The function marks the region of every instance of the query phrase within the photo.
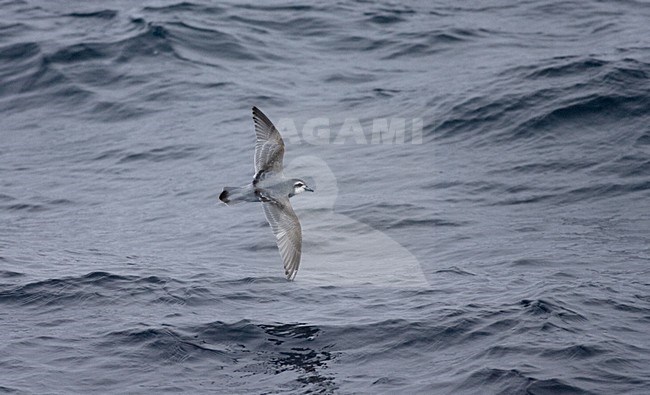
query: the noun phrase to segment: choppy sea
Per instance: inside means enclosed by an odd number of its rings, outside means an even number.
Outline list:
[[[340,1],[330,2],[92,1],[0,0],[0,392],[34,394],[94,393],[353,394],[649,394],[650,390],[650,3],[642,1]],[[243,185],[252,179],[254,139],[251,106],[260,107],[285,135],[287,172],[309,178],[317,192],[291,199],[303,226],[303,262],[294,283],[286,281],[273,235],[258,204],[225,207],[216,199],[224,185]]]

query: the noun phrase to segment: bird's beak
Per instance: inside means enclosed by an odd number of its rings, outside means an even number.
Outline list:
[[[314,190],[308,187],[305,187],[304,191],[305,189],[305,191],[314,192]]]

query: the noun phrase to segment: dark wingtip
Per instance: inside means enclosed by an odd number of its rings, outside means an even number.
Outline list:
[[[252,107],[252,112],[254,120],[258,120],[264,123],[268,126],[273,126],[272,122],[269,119],[260,109],[255,106]]]
[[[226,204],[230,202],[230,199],[228,199],[229,193],[226,189],[224,189],[219,196],[219,200],[220,200]]]

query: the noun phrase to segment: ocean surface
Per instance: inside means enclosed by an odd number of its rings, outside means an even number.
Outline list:
[[[342,1],[330,2],[92,1],[0,0],[0,393],[37,394],[93,393],[354,394],[650,394],[650,3],[642,1]],[[216,199],[224,185],[244,185],[252,179],[254,139],[251,106],[262,109],[286,137],[286,173],[306,178],[317,191],[291,199],[303,227],[303,262],[294,282],[286,281],[273,236],[259,204],[226,207]]]

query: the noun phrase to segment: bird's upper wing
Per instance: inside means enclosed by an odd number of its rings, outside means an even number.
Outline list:
[[[288,197],[281,199],[267,201],[263,203],[263,208],[267,219],[274,233],[280,253],[284,263],[285,273],[286,277],[290,280],[294,278],[300,264],[301,256],[302,235],[300,222],[290,204]]]
[[[272,172],[281,173],[283,166],[284,143],[280,134],[273,124],[263,112],[254,106],[252,109],[256,135],[255,154],[254,160],[255,174],[258,174],[262,170],[266,172]]]

